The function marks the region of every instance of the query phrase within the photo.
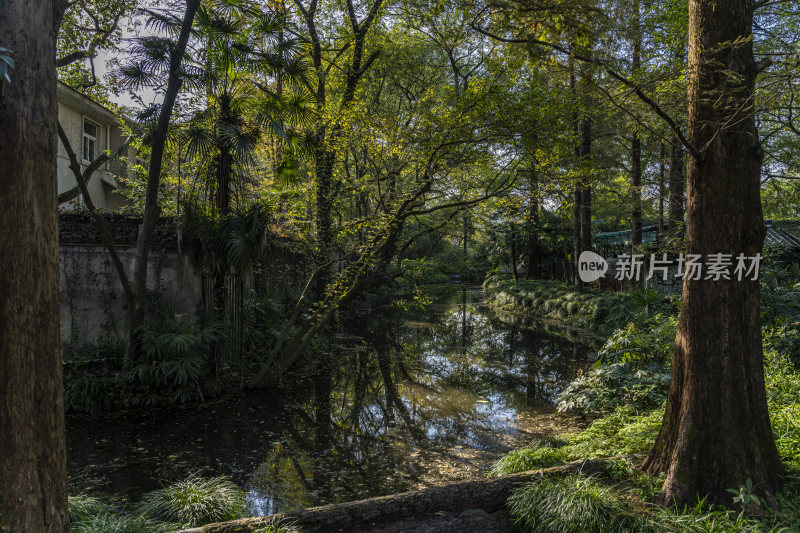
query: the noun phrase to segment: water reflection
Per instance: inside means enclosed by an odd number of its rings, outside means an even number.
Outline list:
[[[267,514],[296,507],[350,500],[479,475],[503,452],[571,422],[568,418],[553,413],[552,402],[558,391],[586,364],[587,347],[538,330],[511,327],[501,322],[466,290],[424,310],[360,314],[332,339],[332,350],[317,356],[308,376],[280,395],[249,396],[192,411],[141,413],[128,417],[90,421],[72,419],[67,423],[71,491],[97,492],[137,499],[142,493],[196,471],[228,474],[247,489],[253,514]]]

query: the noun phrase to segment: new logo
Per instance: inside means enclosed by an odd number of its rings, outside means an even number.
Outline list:
[[[604,258],[597,254],[591,251],[583,251],[579,257],[578,266],[578,273],[580,278],[583,282],[588,283],[595,281],[601,278],[608,269],[608,264]]]

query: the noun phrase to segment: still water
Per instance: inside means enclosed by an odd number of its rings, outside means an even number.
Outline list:
[[[581,421],[555,412],[552,403],[557,393],[586,365],[591,350],[586,344],[552,334],[539,327],[508,326],[481,302],[480,290],[450,290],[422,309],[377,311],[363,314],[356,323],[331,338],[329,357],[297,385],[274,391],[179,409],[142,411],[91,419],[72,417],[67,420],[69,492],[99,495],[123,505],[134,503],[146,492],[196,473],[211,475],[227,474],[247,491],[251,514],[263,515],[304,506],[351,500],[481,476],[506,452],[544,435],[577,429]]]

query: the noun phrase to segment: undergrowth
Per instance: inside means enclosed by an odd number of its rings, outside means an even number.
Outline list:
[[[226,476],[204,478],[194,475],[187,480],[170,485],[146,495],[138,506],[136,514],[124,514],[104,504],[100,499],[85,495],[77,495],[69,498],[70,522],[75,533],[164,533],[175,532],[187,527],[196,527],[210,523],[232,520],[246,516],[246,494]],[[299,529],[288,523],[276,520],[261,527],[256,533],[300,533]]]
[[[194,527],[207,523],[231,520],[243,517],[246,511],[244,492],[225,476],[205,479],[195,475],[188,479],[171,485],[150,493],[144,497],[139,509],[142,514],[166,522],[175,522]]]
[[[593,289],[587,289],[582,293],[575,292],[571,286],[559,281],[547,280],[520,280],[516,282],[509,279],[491,278],[484,283],[484,290],[488,303],[493,307],[512,314],[522,314],[559,320],[571,326],[609,331],[627,324],[634,316],[639,307],[636,302],[624,294]]]
[[[648,476],[623,459],[612,463],[609,477],[593,478],[578,475],[537,480],[517,490],[508,503],[521,531],[538,532],[596,531],[611,532],[634,531],[763,532],[781,533],[800,530],[800,423],[800,283],[762,288],[762,315],[766,388],[772,428],[777,447],[788,473],[783,490],[778,496],[780,511],[762,509],[763,516],[756,518],[740,510],[709,506],[701,501],[694,508],[677,511],[654,505],[664,479]],[[669,382],[672,346],[677,328],[677,312],[660,312],[640,315],[613,334],[599,354],[595,367],[572,382],[557,399],[560,411],[578,411],[597,418],[582,432],[536,441],[526,448],[511,452],[494,464],[491,474],[499,475],[560,465],[576,460],[646,453],[652,445],[661,425]],[[740,505],[745,509],[749,491],[746,487],[730,487],[739,497]]]

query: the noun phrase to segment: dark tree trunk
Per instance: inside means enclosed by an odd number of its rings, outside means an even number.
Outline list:
[[[670,150],[669,187],[669,193],[668,234],[673,235],[680,227],[684,222],[684,150],[680,147],[679,140],[675,138]]]
[[[641,141],[638,131],[634,131],[633,135],[631,151],[631,178],[632,200],[632,245],[635,247],[642,244],[642,221],[641,188],[642,173],[641,164]],[[640,9],[638,0],[634,0],[633,7],[633,20],[632,66],[634,77],[638,74],[641,64],[641,34],[639,26],[640,22]]]
[[[581,251],[592,250],[592,189],[588,176],[581,184]],[[581,135],[580,156],[585,168],[591,153],[591,131],[592,123],[590,117],[585,117],[581,122]]]
[[[530,185],[528,215],[528,260],[527,279],[538,279],[540,276],[540,271],[541,255],[539,233],[539,209],[538,176],[533,167],[530,171]]]
[[[574,195],[574,237],[573,280],[575,291],[583,291],[584,284],[578,274],[578,263],[580,255],[583,251],[591,248],[591,189],[586,176],[581,176],[575,184]],[[585,165],[591,150],[591,121],[587,116],[579,117],[577,110],[573,115],[573,125],[575,137],[578,142],[575,144],[576,167],[582,170],[586,170]],[[577,105],[578,95],[574,67],[570,59],[570,88]]]
[[[580,255],[582,251],[582,242],[581,219],[582,212],[581,208],[582,198],[582,193],[580,185],[576,183],[574,193],[574,224],[573,231],[574,247],[573,270],[573,283],[576,291],[582,291],[584,283],[580,278],[578,274],[578,263]]]
[[[632,245],[635,247],[642,244],[642,216],[641,193],[641,180],[642,176],[641,163],[641,141],[638,132],[634,132],[632,144],[632,168],[631,179],[632,201]]]
[[[513,278],[515,282],[519,280],[517,260],[516,233],[512,227],[510,234],[510,257],[511,261]]]
[[[664,224],[664,211],[665,199],[664,195],[665,189],[664,184],[665,162],[664,163],[665,153],[665,147],[663,141],[660,145],[659,166],[659,206],[658,223],[657,234],[660,238],[662,236]]]
[[[684,280],[682,306],[673,356],[672,377],[664,420],[657,439],[643,466],[650,473],[666,472],[664,502],[690,506],[706,494],[710,503],[733,504],[729,488],[737,489],[751,479],[758,494],[775,507],[782,467],[772,434],[767,410],[760,323],[759,281],[737,281],[733,274],[730,281]],[[761,209],[759,178],[762,154],[753,116],[753,97],[756,72],[751,39],[754,3],[747,1],[715,2],[711,0],[689,1],[690,45],[688,92],[688,138],[697,153],[691,152],[688,160],[686,242],[687,253],[695,254],[723,253],[736,255],[755,256],[762,248],[765,232]]]
[[[167,87],[153,137],[147,184],[144,214],[137,241],[137,249],[133,280],[136,303],[135,307],[129,310],[129,335],[125,358],[129,361],[136,358],[137,348],[136,329],[144,323],[146,303],[147,265],[150,244],[155,225],[160,213],[158,193],[166,141],[173,108],[182,84],[181,63],[184,56],[196,12],[200,4],[200,0],[186,0],[186,8],[178,41],[170,57],[170,68]]]
[[[0,3],[0,34],[3,46],[13,50],[16,67],[0,93],[0,254],[0,455],[0,529],[14,533],[70,531],[66,490],[66,461],[58,297],[59,277],[56,164],[57,139],[56,68],[55,62],[57,29],[65,6],[63,1],[35,2],[27,0],[8,0]]]

